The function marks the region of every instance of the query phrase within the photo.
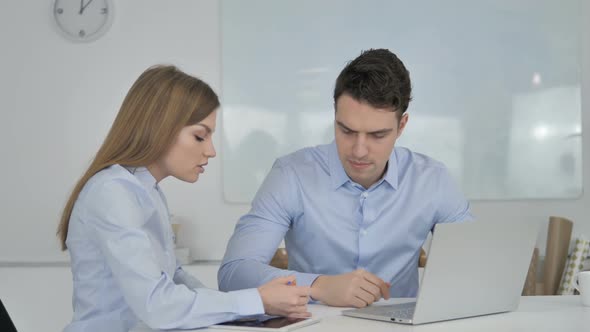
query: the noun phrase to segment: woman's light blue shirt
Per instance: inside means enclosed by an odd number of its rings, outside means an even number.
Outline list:
[[[127,331],[141,321],[152,328],[163,329],[202,327],[246,316],[265,313],[257,288],[225,293],[206,288],[201,282],[184,272],[175,257],[172,231],[165,198],[152,175],[146,168],[128,169],[116,164],[99,172],[88,181],[77,199],[70,220],[66,243],[70,253],[73,278],[73,319],[64,331]]]

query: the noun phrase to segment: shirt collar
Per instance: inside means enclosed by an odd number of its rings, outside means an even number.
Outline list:
[[[124,167],[134,176],[135,176],[144,187],[149,190],[154,189],[159,190],[158,183],[157,185],[156,180],[146,167]]]
[[[333,142],[329,145],[328,152],[328,157],[332,189],[335,190],[350,180],[343,167],[339,158],[335,141],[331,141]]]
[[[337,148],[335,141],[333,141],[329,146],[328,153],[328,157],[332,189],[335,190],[346,183],[348,181],[352,182],[346,173],[339,158]],[[394,148],[388,162],[386,173],[382,180],[388,183],[393,189],[397,189],[398,185],[398,167],[396,153]]]
[[[397,189],[398,185],[398,163],[396,149],[394,148],[389,159],[385,176],[383,178],[384,181],[388,183],[393,189]]]

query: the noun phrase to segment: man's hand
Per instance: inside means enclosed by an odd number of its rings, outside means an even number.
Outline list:
[[[390,295],[390,284],[371,273],[361,269],[349,273],[331,276],[323,275],[318,277],[311,286],[311,295],[313,299],[318,300],[328,305],[335,306],[351,306],[359,308],[369,305],[382,298],[389,299]]]
[[[264,307],[266,314],[273,315],[303,318],[312,316],[307,309],[307,304],[309,301],[310,288],[296,286],[295,276],[287,276],[274,279],[258,288]]]

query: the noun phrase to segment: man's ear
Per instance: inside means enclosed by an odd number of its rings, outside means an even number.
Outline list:
[[[399,121],[397,137],[398,138],[400,137],[406,126],[409,118],[409,116],[407,113],[403,113]]]

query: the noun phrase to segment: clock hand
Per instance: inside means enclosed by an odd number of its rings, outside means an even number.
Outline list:
[[[93,0],[89,0],[85,5],[84,4],[80,11],[80,14],[82,14],[84,10]],[[80,1],[83,3],[83,0]]]
[[[85,0],[80,0],[80,7],[79,14],[81,15],[83,11],[83,1]]]

